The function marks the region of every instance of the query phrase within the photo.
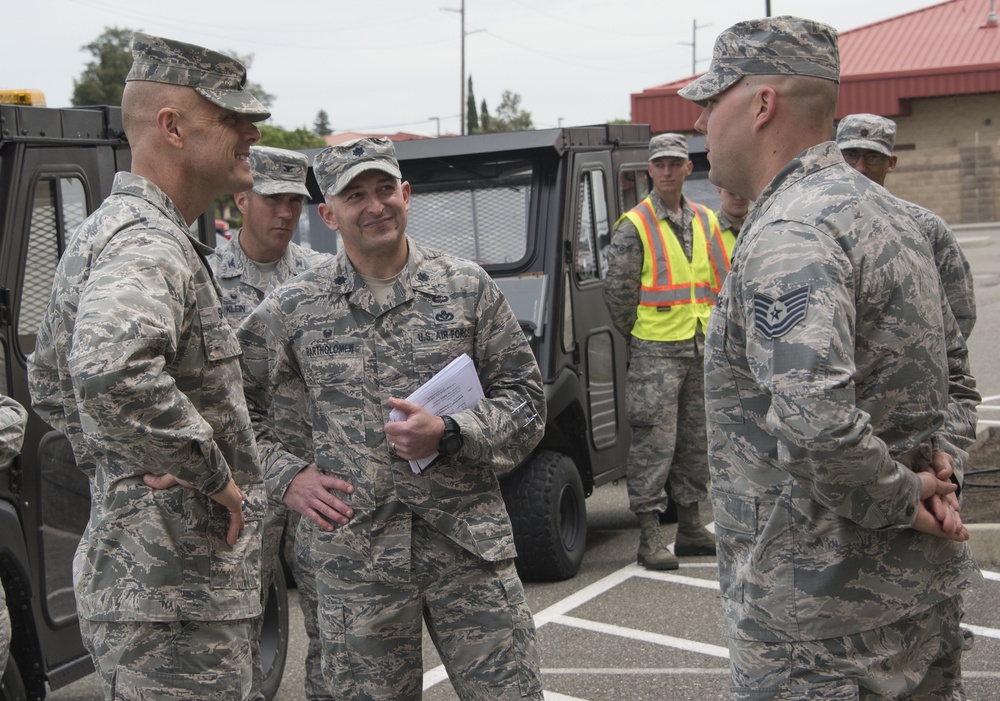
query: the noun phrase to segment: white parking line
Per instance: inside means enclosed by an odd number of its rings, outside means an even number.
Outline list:
[[[549,691],[544,691],[543,694],[544,701],[587,701],[587,700],[556,693]]]
[[[636,563],[631,563],[563,599],[534,615],[536,629],[550,623],[695,652],[728,660],[728,649],[721,646],[584,619],[568,615],[572,611],[632,578],[654,579],[665,583],[719,590],[718,581],[668,572],[648,570]],[[424,673],[423,687],[425,691],[448,678],[444,668],[440,665]],[[1000,639],[1000,629],[972,625],[964,622],[963,626],[981,637]],[[602,672],[610,674],[632,674],[678,673],[670,670],[622,669]],[[601,674],[601,669],[581,670],[543,670],[543,673],[569,674],[574,673]],[[546,701],[586,701],[551,692],[545,692]],[[690,569],[715,568],[715,563],[682,563],[681,570]],[[729,670],[696,669],[682,671],[686,674],[720,674]],[[983,570],[983,575],[988,581],[1000,581],[1000,572]],[[967,672],[967,676],[993,676],[992,672]]]
[[[543,676],[563,675],[568,676],[595,675],[608,676],[612,675],[627,676],[689,675],[696,676],[727,676],[731,673],[728,666],[715,668],[571,668],[542,668]]]
[[[962,623],[962,627],[972,631],[975,635],[997,639],[1000,639],[1000,629],[983,627],[966,623]]]
[[[721,658],[728,659],[728,649],[719,646],[676,637],[589,620],[566,616],[560,616],[551,621],[559,624],[580,629],[601,633],[678,649],[696,652]]]

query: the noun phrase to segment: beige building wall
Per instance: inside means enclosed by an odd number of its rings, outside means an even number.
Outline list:
[[[901,198],[915,202],[936,212],[952,225],[1000,221],[1000,94],[979,95],[912,100],[910,115],[894,118],[897,124],[896,155],[898,159],[897,168],[886,179],[887,188]]]

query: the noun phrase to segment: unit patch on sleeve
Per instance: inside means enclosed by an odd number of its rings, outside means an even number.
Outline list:
[[[787,293],[775,299],[761,293],[755,293],[753,299],[755,319],[755,325],[758,331],[769,339],[780,337],[805,318],[806,314],[810,288],[806,286]]]

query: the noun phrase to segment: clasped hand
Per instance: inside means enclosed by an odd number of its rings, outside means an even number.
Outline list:
[[[917,473],[921,483],[921,499],[916,517],[912,526],[915,530],[957,541],[966,541],[969,537],[968,529],[962,522],[957,494],[957,485],[951,481],[954,462],[950,455],[941,451],[935,451],[932,457],[931,470]]]

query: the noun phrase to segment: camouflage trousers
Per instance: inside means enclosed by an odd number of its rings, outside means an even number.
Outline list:
[[[703,357],[662,357],[636,353],[630,361],[626,387],[626,405],[632,432],[626,475],[630,507],[633,513],[664,511],[667,506],[666,482],[669,476],[673,499],[679,504],[688,505],[706,500],[708,494],[709,472],[708,466]]]
[[[316,572],[309,564],[308,553],[303,556],[301,544],[304,540],[308,548],[308,539],[298,537],[300,520],[305,520],[309,524],[308,519],[302,519],[300,514],[290,510],[286,534],[296,534],[294,538],[287,538],[285,553],[286,559],[292,570],[297,587],[299,605],[303,615],[304,627],[307,634],[307,651],[305,661],[305,698],[309,701],[334,701],[333,697],[328,693],[322,670],[322,651],[319,634]]]
[[[263,673],[260,649],[260,641],[263,629],[264,615],[270,588],[275,578],[284,576],[278,553],[284,538],[284,558],[292,570],[296,582],[300,607],[303,613],[308,643],[305,665],[305,696],[308,701],[332,701],[331,696],[327,695],[321,669],[321,657],[316,614],[316,591],[314,574],[309,568],[299,567],[295,544],[300,514],[283,506],[278,508],[269,503],[263,529],[262,560],[262,585],[261,594],[262,614],[254,619],[250,638],[253,661],[253,674],[250,700],[255,701],[265,701],[262,691]]]
[[[462,548],[415,516],[412,529],[412,576],[409,583],[351,582],[336,579],[322,568],[318,569],[319,621],[325,679],[333,698],[396,701],[419,701],[422,694],[422,620],[425,624],[459,698],[463,701],[542,699],[536,629],[512,561],[486,562]]]
[[[9,614],[6,603],[6,596],[1,582],[0,584],[0,677],[2,675],[7,663],[11,638],[11,623]]]
[[[966,699],[961,678],[961,655],[968,645],[959,626],[962,616],[962,598],[957,596],[940,603],[920,614],[877,629],[833,639],[787,643],[729,640],[732,679],[731,701],[787,701],[807,699],[838,701],[962,701]]]
[[[135,621],[93,621],[80,618],[80,625],[83,641],[91,655],[101,680],[106,701],[244,701],[249,698],[251,678],[251,657],[249,640],[251,620],[151,622]]]

